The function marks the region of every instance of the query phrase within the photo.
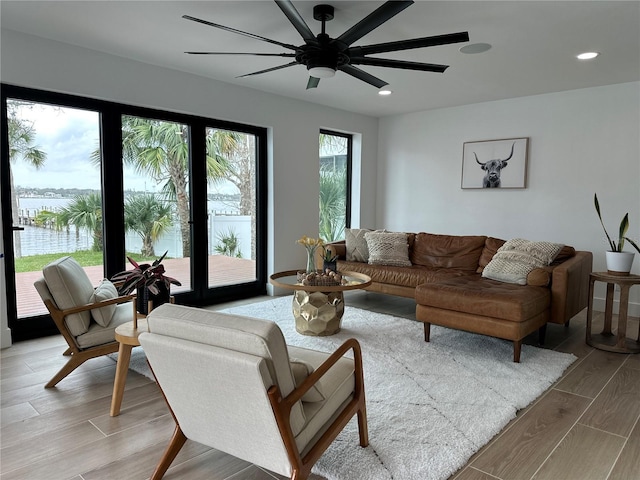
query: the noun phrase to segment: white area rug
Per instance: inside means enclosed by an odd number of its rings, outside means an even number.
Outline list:
[[[512,343],[498,339],[432,326],[430,343],[424,343],[422,323],[346,306],[341,332],[331,337],[309,337],[296,334],[291,309],[291,296],[286,296],[258,303],[224,310],[231,313],[273,320],[280,325],[288,344],[331,352],[347,338],[354,337],[362,344],[370,442],[370,446],[364,449],[359,446],[355,419],[349,424],[314,467],[314,472],[331,480],[413,480],[446,479],[467,463],[469,458],[494,436],[523,408],[532,402],[554,383],[576,358],[572,355],[523,345],[520,364],[512,363]],[[141,349],[134,349],[133,358],[144,355]]]

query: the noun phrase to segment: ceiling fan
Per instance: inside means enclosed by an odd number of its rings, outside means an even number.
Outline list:
[[[321,78],[333,77],[338,70],[378,88],[389,84],[354,65],[364,65],[443,73],[449,66],[372,57],[367,55],[470,41],[468,32],[463,32],[355,47],[351,45],[414,3],[413,1],[388,1],[335,39],[325,33],[325,24],[334,18],[334,7],[326,4],[318,5],[313,8],[314,19],[321,22],[321,33],[315,36],[290,0],[275,0],[275,2],[302,37],[305,43],[300,46],[288,44],[187,15],[182,18],[280,46],[294,52],[288,53],[203,52],[184,52],[193,55],[247,55],[292,58],[290,63],[242,75],[238,78],[257,75],[297,65],[305,65],[310,75],[306,89],[316,88]]]

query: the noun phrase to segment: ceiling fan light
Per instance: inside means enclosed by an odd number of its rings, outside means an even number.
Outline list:
[[[377,93],[382,96],[387,96],[392,94],[393,93],[391,89],[387,86],[383,87]]]
[[[330,78],[335,76],[335,70],[329,67],[315,66],[317,67],[312,67],[308,69],[309,74],[313,77],[318,78]]]
[[[600,55],[599,54],[598,52],[585,52],[576,56],[578,59],[583,60],[590,60],[595,58]]]

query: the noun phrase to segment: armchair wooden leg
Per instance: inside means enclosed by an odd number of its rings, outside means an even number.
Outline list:
[[[71,347],[68,347],[65,351],[64,353],[63,351],[63,356],[68,356],[72,355],[72,351]]]
[[[76,355],[72,355],[67,362],[58,372],[45,386],[45,388],[51,388],[53,387],[73,371],[88,359],[88,358]]]
[[[164,475],[179,452],[184,445],[187,439],[178,425],[177,424],[169,444],[166,449],[155,470],[149,480],[158,480],[162,479]]]
[[[364,404],[361,409],[357,413],[358,422],[359,438],[361,447],[366,447],[369,445],[368,432],[366,409]]]

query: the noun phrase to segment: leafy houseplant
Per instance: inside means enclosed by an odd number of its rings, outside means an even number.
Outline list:
[[[631,258],[628,260],[628,271],[625,267],[622,271],[629,272],[633,261],[634,252],[623,252],[624,245],[626,239],[640,254],[640,247],[630,238],[626,236],[629,226],[628,212],[625,214],[620,224],[617,243],[610,237],[603,222],[601,214],[599,202],[596,194],[594,194],[594,205],[605,234],[609,243],[610,249],[607,256],[607,260],[608,260],[616,255],[609,255],[610,253],[617,254],[622,254]],[[609,264],[607,268],[611,271],[621,271],[617,268],[609,268]]]
[[[130,257],[127,256],[128,261],[134,266],[133,270],[120,272],[111,277],[111,281],[115,283],[121,283],[118,290],[121,295],[128,295],[135,289],[138,293],[138,312],[148,314],[147,304],[149,299],[153,300],[156,306],[169,300],[170,285],[172,284],[180,286],[182,284],[176,279],[165,275],[165,269],[161,262],[169,252],[167,250],[160,258],[155,260],[152,264],[139,264]]]

